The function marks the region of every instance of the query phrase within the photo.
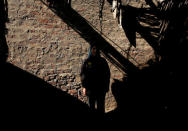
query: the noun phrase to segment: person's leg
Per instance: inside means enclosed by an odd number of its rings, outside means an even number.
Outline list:
[[[93,110],[95,110],[95,104],[96,98],[91,92],[88,96],[89,102],[89,107]]]
[[[105,97],[106,93],[102,92],[103,93],[98,94],[97,99],[97,111],[102,114],[106,113],[105,112]]]

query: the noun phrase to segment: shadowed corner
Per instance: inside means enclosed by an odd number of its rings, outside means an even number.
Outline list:
[[[8,23],[8,5],[7,0],[1,0],[0,3],[0,65],[6,62],[6,61],[8,57],[8,47],[6,42],[6,38],[5,36],[7,32],[6,25],[5,25],[7,21]]]
[[[128,106],[125,106],[128,112],[124,111],[120,112],[119,106],[117,111],[119,115],[113,115],[116,116],[122,116],[121,113],[123,113],[131,117],[129,114],[130,111],[135,117],[132,118],[138,118],[137,115],[143,116],[145,113],[149,118],[153,117],[153,119],[157,117],[157,118],[163,115],[163,112],[174,111],[177,109],[178,103],[173,104],[174,99],[172,94],[176,93],[174,85],[179,86],[177,81],[174,83],[173,79],[177,79],[180,83],[182,77],[179,69],[180,65],[177,67],[173,66],[173,63],[169,64],[166,58],[170,58],[173,59],[172,55],[166,54],[172,46],[166,43],[173,43],[174,45],[178,45],[178,41],[177,43],[169,38],[170,35],[168,31],[164,31],[167,39],[159,42],[158,37],[163,34],[159,34],[160,27],[156,29],[152,27],[153,26],[160,26],[160,21],[161,19],[160,14],[165,12],[156,12],[152,9],[140,9],[138,10],[132,7],[127,6],[125,10],[125,14],[123,14],[123,18],[126,23],[122,23],[125,30],[126,35],[131,37],[128,38],[133,45],[135,45],[135,35],[137,31],[153,48],[156,54],[164,58],[162,61],[157,61],[152,64],[148,63],[149,66],[144,69],[140,71],[129,62],[120,54],[107,42],[98,34],[88,22],[74,10],[72,8],[68,8],[68,10],[66,10],[56,2],[52,9],[60,18],[69,25],[77,32],[87,41],[90,43],[101,43],[100,48],[104,50],[101,51],[109,58],[110,62],[119,67],[128,74],[128,76],[126,84],[127,88],[122,90],[128,95],[125,98],[118,95],[115,96],[118,102],[120,99],[117,97],[120,97],[122,101],[127,101]],[[152,28],[144,27],[138,22],[141,21],[151,25],[151,27]],[[177,30],[179,26],[175,26],[177,22],[174,21],[182,21],[181,19],[173,19],[171,21]],[[151,32],[155,32],[157,36],[157,39],[153,37]],[[171,71],[174,74],[178,73],[181,76],[171,76]],[[123,85],[125,84],[117,81],[115,85]],[[122,104],[123,102],[117,104],[121,107],[127,104]],[[180,52],[175,58],[182,57]],[[177,17],[179,13],[175,13],[176,18],[180,18]],[[161,54],[162,49],[165,55]],[[127,25],[127,21],[131,25],[129,26]],[[155,114],[151,117],[150,113]],[[175,51],[173,46],[172,52]],[[173,37],[175,39],[178,37],[174,37],[175,31]],[[171,70],[168,68],[175,68]],[[115,95],[120,93],[114,93]],[[172,14],[175,12],[173,10]],[[179,61],[178,63],[174,65],[178,65]],[[168,48],[164,48],[164,46]],[[116,90],[117,92],[121,92]],[[180,91],[181,89],[177,90]],[[174,60],[177,61],[177,59]]]
[[[171,1],[165,1],[162,6],[162,10],[155,11],[154,13],[152,9],[148,10],[140,10],[139,15],[139,20],[146,22],[151,26],[159,26],[157,39],[153,39],[152,35],[150,34],[150,30],[138,24],[136,29],[147,42],[153,47],[155,51],[161,58],[155,61],[148,61],[148,66],[137,72],[129,73],[128,77],[125,77],[122,81],[118,80],[114,80],[112,87],[112,92],[117,102],[117,107],[115,110],[108,113],[109,119],[120,122],[122,117],[125,121],[140,122],[145,122],[149,123],[153,121],[159,121],[162,123],[176,123],[178,120],[183,119],[187,109],[186,104],[186,96],[185,85],[187,85],[186,78],[183,74],[187,74],[186,54],[187,44],[187,24],[188,16],[184,13],[187,12],[187,0],[181,1],[169,0]],[[150,13],[156,17],[157,17],[156,21],[149,21]],[[131,12],[124,12],[129,14],[127,15],[132,15]],[[160,20],[160,25],[156,22]]]
[[[91,121],[102,119],[95,111],[90,110],[87,104],[82,102],[76,98],[51,85],[43,80],[15,66],[7,62],[6,62],[8,55],[8,48],[5,35],[7,30],[5,24],[8,20],[7,0],[1,0],[0,3],[0,64],[0,79],[1,83],[0,87],[1,103],[1,120],[4,122],[1,124],[5,125],[9,124],[8,128],[11,126],[22,128],[21,127],[34,127],[38,126],[43,127],[48,127],[56,125],[57,126],[70,126],[73,121],[75,126],[80,123],[87,123],[92,125]]]
[[[1,118],[6,124],[6,122],[14,124],[15,123],[21,123],[28,126],[35,126],[39,124],[40,126],[44,124],[47,126],[66,124],[70,124],[72,121],[77,122],[74,124],[82,123],[86,123],[90,121],[99,119],[100,116],[89,108],[88,105],[82,102],[76,98],[56,88],[39,78],[11,64],[5,63],[1,68],[1,73],[0,77],[1,81],[1,89],[0,93],[2,98],[1,107],[1,111],[2,115]]]
[[[55,10],[56,14],[62,18],[67,23],[85,39],[91,43],[96,40],[106,44],[102,49],[107,46],[106,51],[104,48],[103,52],[110,58],[111,54],[120,64],[120,68],[122,65],[122,70],[129,72],[128,77],[121,81],[115,80],[111,87],[117,103],[117,109],[105,115],[107,120],[109,120],[121,122],[121,118],[128,121],[135,122],[135,120],[139,121],[143,121],[143,118],[147,118],[148,121],[158,118],[164,122],[176,117],[177,116],[181,117],[186,109],[186,97],[185,85],[187,84],[184,75],[187,70],[186,58],[187,32],[187,15],[182,17],[178,14],[182,14],[187,11],[187,7],[179,12],[175,13],[173,12],[168,18],[170,22],[168,27],[164,30],[164,38],[160,41],[160,45],[153,49],[158,50],[163,59],[159,62],[153,63],[148,63],[149,66],[140,71],[134,71],[138,69],[133,66],[103,39],[82,17],[73,10],[68,10],[69,12],[61,12],[67,9],[61,9],[61,6],[57,7],[57,3],[51,3],[56,5]],[[51,85],[36,77],[8,63],[1,66],[1,95],[3,99],[2,107],[4,116],[3,119],[8,122],[11,120],[14,122],[26,123],[32,125],[33,123],[27,122],[34,118],[34,124],[42,122],[45,123],[61,123],[65,120],[67,124],[73,121],[76,123],[87,123],[93,121],[97,116],[95,113],[91,112],[87,105],[75,98],[57,89]],[[6,40],[4,35],[2,35],[2,41]],[[66,16],[70,13],[72,13],[70,17]],[[112,59],[112,63],[118,64]],[[85,30],[80,28],[86,26]],[[81,20],[77,23],[76,19]],[[3,31],[5,29],[3,25],[2,27]],[[181,116],[174,114],[176,113],[180,114]],[[178,11],[176,7],[174,11]],[[91,31],[88,34],[88,29]],[[21,118],[20,121],[16,118]],[[155,43],[150,42],[151,45]],[[126,70],[123,69],[127,66]]]

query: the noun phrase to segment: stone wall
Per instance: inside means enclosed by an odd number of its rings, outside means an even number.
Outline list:
[[[69,26],[47,6],[44,3],[48,4],[45,0],[43,4],[40,0],[8,0],[8,7],[9,23],[7,23],[8,33],[6,37],[9,50],[9,55],[8,62],[9,62],[30,73],[42,79],[56,87],[61,89],[85,102],[87,98],[82,96],[81,88],[82,89],[79,75],[81,66],[83,62],[87,57],[89,48],[89,43],[83,38],[73,29]],[[130,47],[130,44],[122,28],[118,26],[117,20],[113,19],[111,11],[111,6],[106,0],[105,2],[103,11],[102,32],[102,36],[119,52],[127,59],[127,53],[125,53],[129,48],[129,60],[136,66],[144,65],[149,60],[154,58],[153,50],[145,40],[137,33],[136,47]],[[72,0],[71,7],[89,22],[98,33],[101,29],[99,18],[99,4],[97,0]],[[111,82],[115,79],[120,79],[123,77],[123,73],[116,68],[113,64],[109,62],[109,66],[111,71]],[[109,92],[106,98],[106,111],[112,110],[116,104],[112,94]]]

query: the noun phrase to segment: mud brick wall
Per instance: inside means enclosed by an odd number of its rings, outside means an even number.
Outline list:
[[[80,77],[80,69],[83,62],[88,56],[89,44],[77,33],[70,27],[47,6],[43,4],[40,0],[8,0],[8,11],[9,23],[7,23],[8,33],[6,37],[9,50],[9,56],[8,61],[18,67],[42,79],[56,87],[61,89],[83,101],[87,101],[87,98],[82,96]],[[113,16],[111,12],[111,5],[105,0],[103,15],[102,27],[104,38],[121,53],[126,57],[127,53],[123,53],[131,46],[125,35],[124,31],[118,25],[117,20],[113,19]],[[99,4],[97,0],[72,0],[71,6],[76,11],[90,23],[96,30],[100,31],[99,10]],[[138,62],[134,62],[131,58],[130,60],[136,66],[144,64],[149,60],[153,58],[153,50],[144,39],[141,38],[139,34],[137,34],[137,47],[130,47],[130,56]],[[109,66],[111,71],[111,82],[115,79],[121,79],[123,76],[122,72],[117,69],[113,64],[109,62]],[[110,91],[106,97],[106,111],[112,110],[116,104],[112,94]],[[47,5],[48,3],[44,0]]]

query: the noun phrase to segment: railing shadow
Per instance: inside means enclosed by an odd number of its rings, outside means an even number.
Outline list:
[[[57,2],[51,9],[65,22],[70,26],[77,32],[87,41],[92,44],[96,44],[102,51],[111,62],[119,67],[127,73],[128,71],[128,77],[121,83],[116,80],[114,85],[112,87],[113,92],[118,104],[118,109],[107,114],[107,118],[114,120],[119,120],[119,117],[125,118],[128,120],[129,118],[133,120],[134,119],[140,118],[140,121],[143,117],[147,117],[148,120],[155,119],[165,120],[170,119],[169,114],[177,109],[178,103],[173,104],[173,102],[177,97],[172,96],[177,92],[175,91],[177,84],[172,81],[175,79],[181,82],[181,77],[176,76],[176,71],[172,70],[173,71],[169,70],[166,62],[154,63],[149,63],[149,67],[144,69],[140,71],[136,68],[126,59],[119,53],[96,31],[93,28],[87,21],[74,10],[68,6],[63,6]],[[144,21],[148,23],[153,26],[159,26],[157,22],[147,20],[151,15],[147,16],[145,13],[151,12],[145,9],[138,10],[132,7],[126,7],[125,15],[134,15],[126,18],[128,16],[122,16],[127,19],[125,20],[129,19],[128,22],[136,24],[133,32],[132,30],[130,37],[136,36],[132,35],[135,31],[139,32],[144,39],[159,53],[160,46],[154,36],[152,36],[151,31],[158,33],[158,30],[153,28],[146,28],[139,24],[137,16],[142,16],[142,22]],[[123,24],[125,31],[127,31],[126,27],[131,28],[128,26]],[[183,99],[178,98],[178,102]],[[133,18],[135,22],[132,22]],[[135,38],[130,39],[136,39]]]
[[[157,118],[167,120],[175,116],[169,115],[175,112],[182,114],[185,109],[186,102],[185,95],[186,92],[184,88],[186,84],[186,79],[183,74],[187,71],[187,65],[184,63],[186,59],[187,31],[187,15],[182,17],[179,15],[184,12],[186,8],[174,14],[169,17],[169,24],[165,31],[164,37],[160,42],[159,49],[160,47],[160,53],[163,58],[159,63],[149,63],[150,66],[140,71],[131,63],[118,52],[81,16],[77,12],[70,8],[70,5],[63,1],[59,2],[53,1],[50,8],[64,21],[83,37],[87,41],[92,44],[95,44],[100,47],[105,56],[114,64],[118,66],[121,70],[129,74],[127,78],[123,78],[123,82],[116,80],[112,86],[112,90],[119,107],[112,113],[107,114],[107,117],[111,117],[112,120],[120,120],[119,117],[133,120],[139,118],[141,121],[143,117],[147,117],[149,120]],[[1,66],[1,95],[3,98],[3,112],[5,115],[4,119],[21,118],[22,122],[26,120],[34,118],[39,124],[40,121],[53,122],[58,117],[69,122],[70,121],[86,121],[93,119],[93,114],[87,106],[75,98],[57,89],[51,85],[36,77],[8,63],[4,62]],[[6,43],[5,34],[5,22],[3,22],[0,29],[2,33],[1,39]],[[150,42],[151,45],[156,42]],[[147,35],[147,32],[142,33]],[[5,55],[7,52],[5,48]],[[5,9],[4,7],[0,9]]]
[[[55,13],[67,24],[73,29],[89,43],[92,44],[94,44],[99,47],[105,57],[113,64],[117,67],[123,72],[128,74],[131,71],[137,71],[138,69],[128,60],[112,46],[102,37],[100,33],[99,33],[90,25],[88,21],[79,14],[68,5],[66,1],[60,1],[62,2],[56,1],[54,1],[53,5],[54,6],[50,8],[47,4],[47,6]],[[45,5],[46,3],[41,0]]]

